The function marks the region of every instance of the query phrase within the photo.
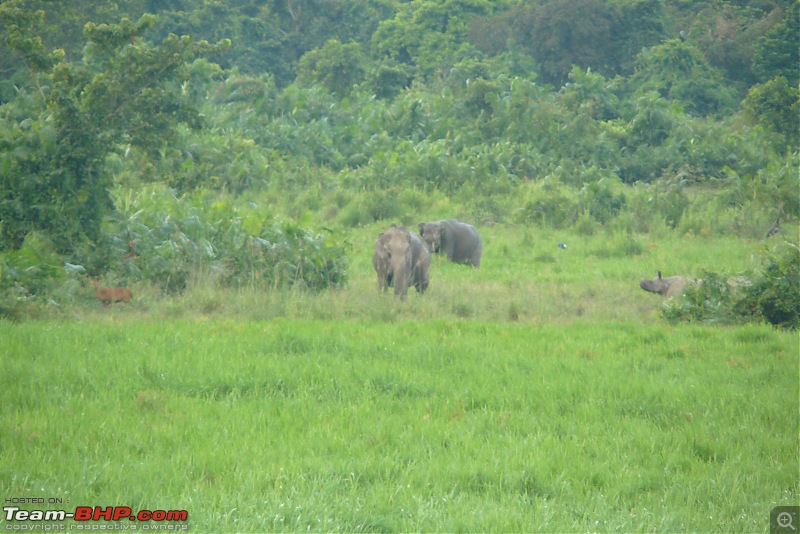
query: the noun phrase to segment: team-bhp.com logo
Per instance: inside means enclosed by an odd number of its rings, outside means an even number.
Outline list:
[[[136,530],[136,523],[125,524],[125,522],[140,522],[139,528],[143,530],[188,530],[188,510],[142,510],[135,512],[129,507],[124,506],[110,507],[100,507],[78,506],[73,513],[65,510],[24,510],[17,506],[4,506],[3,510],[6,523],[5,530],[30,530],[21,527],[20,523],[35,521],[46,523],[55,522],[62,522],[70,519],[78,523],[69,525],[69,530],[99,530],[96,522],[105,521],[121,522],[117,529]],[[61,529],[65,529],[65,525],[61,525]]]

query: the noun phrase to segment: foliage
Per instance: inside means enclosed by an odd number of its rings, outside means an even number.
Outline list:
[[[765,257],[763,266],[751,278],[742,276],[730,278],[714,272],[705,272],[701,283],[687,289],[679,299],[665,301],[661,309],[662,315],[671,322],[684,321],[693,321],[707,323],[740,323],[750,321],[765,321],[779,328],[800,329],[800,251],[796,245],[787,242],[772,249]]]
[[[565,228],[575,222],[579,213],[577,204],[569,190],[561,184],[554,178],[548,178],[532,185],[528,189],[528,195],[523,205],[519,210],[516,218],[517,222],[526,222],[535,223],[546,228]]]
[[[623,2],[559,0],[551,2],[539,2],[513,6],[486,17],[477,17],[470,26],[470,42],[487,55],[499,58],[508,53],[517,60],[513,62],[518,65],[521,60],[531,64],[540,80],[557,88],[563,85],[572,69],[591,70],[607,76],[632,73],[635,55],[645,48],[655,45],[664,37],[666,16],[661,2],[654,0]],[[523,75],[523,72],[511,72],[515,75]],[[526,73],[533,69],[527,68]]]
[[[164,3],[149,2],[148,10],[159,14],[159,22],[155,29],[155,37],[162,40],[170,33],[191,35],[213,41],[228,37],[232,42],[230,49],[216,51],[210,58],[227,70],[234,68],[247,75],[271,75],[279,87],[285,87],[295,80],[298,63],[304,55],[323,46],[332,38],[343,43],[354,42],[367,44],[379,21],[391,16],[396,8],[390,1],[356,0],[341,2],[333,0],[290,0],[283,2],[265,2],[258,0],[240,0],[221,3],[212,2],[200,4],[178,0]]]
[[[798,66],[800,62],[800,50],[797,45],[797,37],[800,33],[800,2],[790,0],[783,3],[785,8],[779,21],[758,38],[755,46],[753,62],[755,71],[761,76],[762,82],[779,77],[785,77],[792,87],[796,87],[800,81],[800,70]]]
[[[409,87],[413,78],[410,67],[394,62],[388,61],[384,61],[368,74],[368,86],[375,95],[379,98],[392,98],[398,95],[401,90]]]
[[[340,97],[348,95],[354,86],[364,80],[366,69],[364,56],[358,43],[343,44],[334,38],[320,48],[310,51],[301,58],[297,70],[297,81],[302,84],[312,85],[318,84]]]
[[[118,180],[123,183],[123,176],[128,175],[133,183],[163,182],[180,192],[189,192],[205,188],[238,194],[265,186],[281,166],[281,161],[270,161],[270,154],[258,149],[253,139],[243,137],[236,132],[214,128],[195,132],[185,129],[180,131],[174,142],[162,145],[155,154],[148,155],[134,151],[128,154],[113,154],[108,157],[106,168],[110,173],[116,166],[119,173]]]
[[[50,240],[40,233],[30,232],[19,249],[0,254],[0,319],[5,318],[15,319],[20,317],[28,306],[38,302],[46,302],[67,278],[68,271],[63,268],[61,259]],[[73,275],[80,269],[74,266]]]
[[[484,15],[491,11],[491,3],[484,0],[448,0],[436,2],[429,0],[413,0],[407,3],[400,3],[398,11],[394,18],[381,21],[372,37],[371,46],[373,57],[379,60],[387,58],[393,61],[413,67],[422,80],[427,80],[446,71],[448,67],[471,55],[466,39],[469,20],[476,15]]]
[[[124,144],[149,151],[170,139],[178,122],[198,125],[200,116],[175,90],[184,64],[212,48],[208,43],[193,43],[190,38],[169,37],[160,46],[152,47],[136,42],[141,34],[155,22],[152,16],[143,16],[137,23],[124,18],[119,24],[111,25],[87,23],[84,32],[87,40],[82,63],[54,62],[52,70],[45,71],[46,64],[39,64],[37,74],[51,86],[47,93],[40,91],[48,108],[40,106],[32,117],[19,122],[13,119],[3,128],[8,146],[26,145],[25,152],[3,151],[0,169],[0,218],[3,222],[0,237],[0,250],[19,247],[26,233],[35,230],[49,232],[60,252],[70,254],[83,241],[98,241],[102,217],[111,210],[111,201],[107,192],[111,182],[102,169],[107,153]],[[9,44],[19,53],[25,55],[28,41],[17,39]]]
[[[267,211],[252,205],[241,211],[223,200],[204,199],[203,195],[181,199],[160,188],[153,188],[123,200],[124,208],[107,229],[109,256],[115,259],[109,268],[128,278],[151,281],[168,291],[175,292],[184,290],[190,278],[197,273],[211,271],[219,284],[238,286],[254,283],[271,287],[302,287],[314,290],[341,286],[346,282],[347,260],[347,244],[328,233],[318,233],[295,224],[275,221]]]
[[[729,283],[726,276],[713,272],[703,272],[702,282],[688,287],[682,296],[675,299],[666,300],[661,307],[661,312],[665,319],[671,322],[684,321],[691,321],[709,323],[736,323],[753,319],[749,315],[742,317],[740,303],[744,296],[744,290],[740,287]]]
[[[634,192],[630,203],[631,211],[639,221],[638,229],[645,231],[657,222],[661,222],[670,228],[676,228],[680,222],[691,202],[685,191],[685,182],[673,180],[659,180],[649,184],[641,184]]]
[[[589,182],[579,191],[578,196],[579,207],[587,213],[595,221],[602,224],[608,222],[613,218],[625,207],[626,199],[622,183],[619,179],[609,178],[602,178],[598,180]]]
[[[628,82],[638,95],[648,91],[656,91],[660,96],[683,104],[688,112],[701,115],[718,114],[722,115],[730,113],[736,107],[736,94],[725,84],[721,75],[707,61],[700,50],[693,46],[677,39],[672,39],[643,51],[638,57],[636,71],[630,78]]]
[[[566,81],[567,75],[575,65],[583,69],[590,67],[603,74],[612,75],[619,70],[620,54],[618,35],[623,31],[619,11],[613,3],[596,0],[556,0],[533,8],[532,24],[525,31],[525,41],[531,47],[532,55],[537,59],[540,66],[539,73],[543,82],[559,87]]]
[[[220,283],[237,285],[251,267],[256,279],[273,280],[243,249],[218,242],[202,198],[228,203],[234,221],[251,201],[265,210],[289,240],[344,243],[349,229],[388,222],[416,222],[417,214],[446,210],[474,221],[576,231],[583,237],[605,231],[761,238],[776,220],[792,226],[799,214],[796,66],[787,43],[796,24],[796,1],[666,3],[654,0],[520,2],[295,0],[275,3],[241,0],[226,3],[105,1],[78,8],[42,0],[9,0],[0,6],[4,55],[0,53],[0,249],[20,248],[31,231],[47,235],[64,262],[84,265],[94,275],[157,281],[163,287],[179,290],[201,270],[212,270]],[[167,185],[187,207],[180,210],[140,204],[134,211],[122,201],[151,186]],[[161,265],[151,253],[139,273],[119,258],[131,253],[125,220],[146,226],[135,245],[164,254]],[[322,241],[286,229],[322,225],[332,228]],[[260,227],[231,233],[273,242],[283,238]],[[172,224],[193,217],[203,221],[196,231]],[[209,256],[203,239],[217,247]],[[165,245],[173,233],[181,243]]]
[[[577,114],[586,115],[596,120],[612,120],[618,118],[622,112],[619,98],[616,93],[615,83],[607,79],[603,76],[588,69],[584,70],[574,65],[569,74],[569,82],[559,90],[561,102],[568,111]]]
[[[753,307],[768,322],[778,327],[796,330],[800,328],[800,249],[789,241],[772,251],[766,257],[760,271],[761,275],[747,291],[748,297],[747,305]]]
[[[800,92],[796,86],[790,87],[787,79],[781,76],[755,86],[751,87],[742,104],[749,116],[766,130],[778,135],[774,143],[777,150],[796,149],[800,144]]]

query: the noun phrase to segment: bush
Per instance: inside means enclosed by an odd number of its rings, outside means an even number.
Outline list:
[[[600,223],[607,223],[619,213],[626,205],[626,200],[622,184],[618,178],[615,177],[611,178],[604,178],[585,184],[578,194],[578,202],[579,206],[583,211],[587,212],[592,219]]]
[[[517,212],[517,222],[537,224],[542,227],[560,229],[566,228],[575,223],[579,213],[577,203],[570,189],[560,183],[556,178],[546,177],[545,179],[530,185],[525,203]]]
[[[346,279],[348,245],[330,233],[318,233],[291,223],[274,221],[266,211],[251,203],[239,210],[226,202],[187,197],[179,199],[166,190],[155,189],[142,191],[137,198],[127,200],[124,209],[132,214],[126,217],[124,213],[105,230],[110,235],[108,253],[115,258],[110,265],[111,269],[130,278],[147,280],[170,292],[182,291],[194,273],[210,270],[216,272],[221,283],[234,286],[252,282],[262,283],[274,287],[306,287],[314,290],[343,285]]]
[[[0,318],[17,319],[42,303],[59,304],[52,299],[59,286],[70,273],[61,258],[55,251],[53,244],[43,235],[37,232],[31,232],[25,238],[21,247],[17,250],[0,254]],[[76,267],[71,274],[78,273],[78,266],[66,264],[69,268]]]
[[[670,322],[686,321],[729,324],[756,321],[765,321],[779,328],[790,329],[800,329],[800,257],[797,246],[788,242],[777,247],[766,256],[763,267],[755,275],[751,283],[749,279],[741,277],[727,278],[723,275],[711,272],[706,273],[702,283],[688,288],[681,297],[664,301],[661,310],[662,316]]]
[[[748,311],[743,302],[744,298],[744,291],[738,286],[730,284],[725,276],[714,272],[705,272],[701,283],[687,287],[681,297],[665,300],[662,305],[661,313],[664,318],[673,323],[681,321],[730,324],[746,322],[754,318]]]
[[[368,81],[368,86],[379,99],[390,99],[394,97],[410,85],[413,76],[410,67],[400,64],[394,64],[383,62],[374,71],[370,73]]]
[[[747,290],[748,298],[748,305],[756,309],[769,323],[781,328],[794,329],[800,328],[800,254],[797,246],[787,242],[766,258],[761,277]]]
[[[641,254],[645,251],[644,245],[627,232],[615,232],[604,241],[602,245],[593,250],[593,254],[599,258],[627,258],[637,256]]]
[[[426,196],[421,192],[411,189],[402,189],[392,188],[387,190],[379,189],[365,191],[354,196],[349,205],[342,210],[340,221],[343,225],[350,227],[356,227],[383,220],[392,221],[406,221],[407,218],[420,212],[426,201]]]
[[[656,222],[663,222],[668,228],[676,228],[681,220],[685,212],[692,203],[684,191],[684,183],[677,180],[658,180],[648,184],[637,184],[634,192],[630,195],[629,210],[635,214],[639,228],[646,229],[652,225],[659,226]]]

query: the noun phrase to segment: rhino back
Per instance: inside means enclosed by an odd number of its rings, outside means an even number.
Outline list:
[[[666,296],[679,296],[682,292],[686,284],[686,278],[682,276],[676,276],[672,277],[669,277],[663,280],[668,283],[666,289],[663,294]]]

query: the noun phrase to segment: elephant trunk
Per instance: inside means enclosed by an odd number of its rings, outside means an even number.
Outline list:
[[[412,262],[412,251],[410,246],[406,249],[404,254],[398,254],[392,258],[394,281],[395,295],[404,298],[407,294],[410,281],[411,271],[413,267]]]
[[[407,293],[408,287],[408,271],[405,265],[403,265],[394,270],[394,290],[396,296],[405,297]]]

